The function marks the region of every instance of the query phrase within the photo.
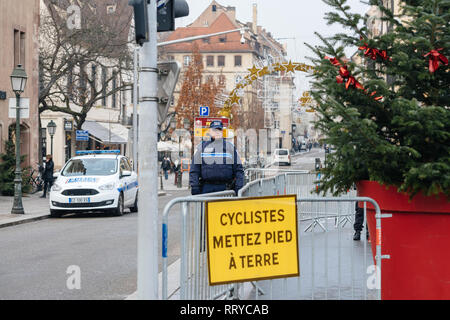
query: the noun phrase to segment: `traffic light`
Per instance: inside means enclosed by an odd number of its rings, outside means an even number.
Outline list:
[[[157,32],[174,31],[175,29],[175,18],[185,17],[189,15],[189,7],[186,0],[158,0],[157,5]]]
[[[129,5],[133,6],[134,10],[135,30],[135,35],[136,41],[141,47],[144,43],[149,41],[149,34],[148,11],[148,0],[130,0]]]
[[[175,31],[175,18],[185,17],[185,16],[189,15],[189,7],[186,0],[155,0],[157,3],[157,32],[171,31]],[[149,31],[148,8],[148,4],[151,0],[129,0],[129,5],[133,6],[134,10],[135,30],[136,41],[141,47],[144,43],[149,41]]]

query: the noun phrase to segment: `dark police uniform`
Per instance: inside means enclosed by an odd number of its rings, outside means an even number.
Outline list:
[[[244,181],[244,171],[241,163],[240,158],[234,145],[224,139],[213,139],[210,141],[204,141],[198,146],[193,159],[190,170],[190,181],[191,191],[193,195],[224,191],[228,189],[233,190],[237,193],[243,187]],[[209,128],[214,128],[223,129],[223,124],[219,121],[213,121]]]

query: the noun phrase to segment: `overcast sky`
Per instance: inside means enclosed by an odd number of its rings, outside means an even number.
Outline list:
[[[344,30],[338,29],[337,25],[328,26],[324,19],[325,13],[331,11],[331,8],[320,0],[217,0],[218,3],[224,6],[232,6],[236,7],[236,15],[238,20],[244,23],[252,21],[252,4],[257,2],[258,8],[258,25],[271,32],[274,38],[293,38],[295,39],[278,40],[282,43],[286,43],[288,48],[288,57],[296,62],[308,62],[304,56],[311,56],[311,53],[303,43],[306,42],[312,45],[322,44],[314,35],[315,30],[325,36],[337,33]],[[184,26],[190,23],[198,17],[206,8],[211,2],[211,0],[187,0],[190,10],[190,15],[185,18],[177,19],[177,26]],[[368,11],[369,6],[360,2],[360,0],[347,0],[353,12],[363,14]],[[349,49],[346,55],[350,55],[357,50]]]

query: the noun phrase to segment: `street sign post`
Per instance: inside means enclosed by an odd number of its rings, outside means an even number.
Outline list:
[[[20,98],[20,119],[27,119],[29,118],[30,104],[30,99],[28,98]],[[15,119],[16,117],[16,104],[17,106],[16,98],[10,98],[9,101],[9,118],[11,118]]]
[[[199,109],[199,115],[202,117],[209,117],[210,113],[210,108],[207,106],[201,106]]]
[[[85,130],[76,130],[76,141],[89,141],[89,132]]]
[[[296,195],[249,198],[235,200],[229,200],[207,201],[206,206],[207,251],[209,274],[209,284],[213,285],[267,279],[294,277],[299,276],[298,233]]]

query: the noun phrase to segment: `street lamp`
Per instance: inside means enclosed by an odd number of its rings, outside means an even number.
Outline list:
[[[51,138],[51,154],[53,157],[53,137],[56,131],[56,124],[52,119],[48,124],[47,126],[48,132]]]
[[[189,130],[190,128],[190,123],[189,119],[185,118],[184,117],[183,124],[184,129]]]
[[[14,202],[11,214],[25,214],[23,207],[22,200],[22,178],[20,162],[20,156],[21,158],[20,149],[20,96],[25,89],[27,81],[27,75],[24,68],[19,64],[13,71],[10,77],[12,89],[16,96],[16,140],[15,144],[16,162],[15,177],[14,181],[15,185],[14,198]]]
[[[170,121],[170,127],[171,129],[175,129],[177,124],[175,117],[174,115]]]

